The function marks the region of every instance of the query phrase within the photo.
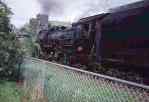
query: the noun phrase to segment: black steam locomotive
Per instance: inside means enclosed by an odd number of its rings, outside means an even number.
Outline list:
[[[47,60],[56,60],[57,62],[61,62],[64,64],[74,65],[78,63],[82,65],[88,65],[89,61],[90,54],[92,53],[92,48],[93,50],[93,54],[96,55],[96,59],[100,58],[101,64],[104,65],[109,64],[124,65],[128,65],[130,69],[138,70],[141,72],[143,72],[144,76],[148,78],[149,72],[148,74],[149,60],[149,28],[148,30],[149,22],[149,2],[147,1],[142,1],[144,2],[140,2],[126,6],[115,9],[112,11],[106,14],[102,14],[81,19],[80,21],[76,23],[74,27],[67,29],[64,27],[59,28],[61,29],[56,28],[52,28],[48,30],[43,30],[39,32],[38,38],[43,54],[41,57]],[[97,38],[99,34],[101,37]],[[78,27],[81,26],[81,29]],[[135,68],[138,67],[137,69]],[[148,79],[147,82],[148,84]]]
[[[96,57],[100,56],[101,60],[101,63],[107,62],[128,64],[131,65],[148,67],[149,65],[149,46],[148,48],[149,40],[149,34],[148,36],[149,30],[148,28],[149,24],[149,11],[148,13],[149,7],[149,2],[147,1],[142,1],[144,2],[140,2],[132,4],[112,10],[105,16],[105,14],[98,15],[82,19],[78,23],[79,27],[81,24],[82,28],[81,29],[77,26],[75,26],[69,29],[65,29],[65,27],[61,27],[61,29],[56,28],[56,29],[51,28],[50,30],[46,31],[41,31],[38,36],[40,44],[42,48],[44,53],[49,53],[48,51],[57,48],[55,49],[60,50],[68,56],[75,56],[79,53],[85,53],[86,56],[84,58],[89,55],[93,46],[93,44],[96,51]],[[96,24],[98,20],[102,28],[98,28],[97,27]],[[100,33],[98,33],[98,29],[99,29],[101,36],[99,40],[96,36]],[[86,32],[86,34],[84,37],[84,32]],[[86,36],[88,33],[90,35]],[[80,55],[83,56],[85,55]]]
[[[89,63],[87,61],[87,55],[89,54],[90,50],[89,46],[86,46],[86,44],[89,45],[89,39],[85,38],[85,36],[81,35],[81,30],[78,28],[74,27],[70,28],[60,27],[53,27],[48,30],[44,30],[40,31],[38,37],[38,41],[41,47],[43,54],[40,56],[44,59],[49,60],[54,60],[61,63],[66,64],[72,65],[78,63],[85,64]]]

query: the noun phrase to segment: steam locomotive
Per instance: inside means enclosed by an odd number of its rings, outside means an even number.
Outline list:
[[[101,63],[107,62],[111,62],[114,63],[114,62],[122,64],[122,63],[132,65],[143,67],[148,67],[149,65],[149,46],[148,48],[149,42],[149,34],[148,36],[149,30],[148,28],[149,24],[149,11],[148,13],[149,7],[149,1],[144,1],[146,2],[140,2],[124,6],[113,10],[109,13],[104,16],[105,14],[98,15],[81,19],[78,23],[79,26],[83,26],[81,29],[77,26],[73,27],[69,29],[64,29],[64,27],[60,28],[61,29],[56,28],[56,29],[51,28],[50,30],[46,31],[41,31],[38,36],[40,44],[42,48],[44,53],[48,54],[52,49],[54,53],[54,51],[59,50],[67,56],[68,56],[70,57],[65,57],[72,60],[66,60],[69,64],[70,63],[76,62],[71,59],[74,59],[79,61],[84,61],[83,65],[84,64],[88,62],[84,59],[88,59],[90,53],[93,46],[96,50],[96,57],[100,57],[101,59]],[[100,19],[100,23],[101,27],[102,28],[97,28],[96,24]],[[98,34],[98,29],[100,30],[101,37],[96,37]],[[87,36],[85,35],[90,34]],[[80,57],[83,56],[85,57]]]
[[[94,54],[96,58],[91,61],[100,58],[100,64],[105,65],[111,64],[122,65],[131,66],[125,69],[131,69],[136,70],[141,73],[147,78],[147,82],[148,84],[149,70],[148,72],[149,62],[149,28],[148,30],[149,22],[149,1],[140,2],[116,9],[110,12],[111,13],[97,15],[81,19],[76,23],[74,27],[68,29],[64,27],[58,28],[51,28],[48,30],[43,30],[39,32],[38,39],[40,45],[43,53],[41,56],[43,59],[50,60],[54,60],[61,63],[73,66],[74,64],[88,65],[90,61],[90,54]],[[101,26],[97,26],[97,23],[99,23]],[[100,37],[97,36],[100,35]]]
[[[63,64],[67,64],[72,66],[76,64],[76,63],[80,63],[82,65],[86,65],[88,62],[88,55],[90,51],[88,50],[90,50],[89,46],[85,46],[88,45],[89,45],[89,39],[88,39],[81,35],[81,30],[78,28],[74,27],[70,28],[62,27],[54,27],[47,30],[41,30],[38,35],[38,41],[41,47],[43,54],[40,56],[44,59],[49,60],[54,60]]]

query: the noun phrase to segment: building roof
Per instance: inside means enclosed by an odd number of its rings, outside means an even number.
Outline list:
[[[91,16],[84,18],[80,19],[76,24],[80,24],[87,23],[91,21],[97,20],[98,19],[102,19],[107,15],[110,13],[101,13],[103,14],[99,14],[97,15]]]
[[[84,23],[89,23],[91,21],[98,20],[96,19],[101,19],[102,21],[106,21],[105,20],[109,23],[115,22],[115,20],[120,21],[122,21],[123,18],[133,15],[139,15],[144,9],[149,8],[149,0],[141,0],[141,1],[125,5],[115,8],[110,9],[108,13],[104,13],[92,16],[91,16],[84,18],[80,19],[78,22],[73,24],[74,25],[76,25]]]
[[[108,11],[112,13],[113,12],[120,12],[129,10],[133,9],[142,8],[149,6],[149,0],[142,0],[134,3],[132,3],[125,5],[114,8],[113,8]]]
[[[142,1],[130,4],[123,6],[121,6],[117,8],[111,9],[111,11],[110,15],[109,15],[103,19],[104,24],[113,24],[121,22],[124,22],[124,19],[129,17],[133,18],[131,17],[138,17],[136,16],[140,15],[146,11],[148,11],[149,7],[149,0],[144,1],[146,0]]]

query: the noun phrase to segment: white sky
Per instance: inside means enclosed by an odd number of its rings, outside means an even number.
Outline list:
[[[110,8],[125,4],[136,1],[140,1],[138,0],[58,0],[63,3],[61,7],[63,7],[59,9],[56,9],[60,11],[59,14],[55,13],[56,12],[51,12],[50,17],[50,19],[55,20],[63,21],[72,22],[77,19],[83,16],[91,15],[102,12],[107,9]],[[14,14],[12,17],[11,21],[16,27],[20,27],[24,24],[28,22],[30,18],[36,17],[36,16],[41,10],[39,3],[38,4],[37,0],[2,0],[6,2],[11,9]],[[61,9],[63,8],[63,10]]]

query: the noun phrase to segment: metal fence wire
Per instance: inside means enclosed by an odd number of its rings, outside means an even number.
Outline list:
[[[22,67],[24,74],[25,79],[24,90],[28,93],[30,93],[26,91],[30,91],[32,90],[31,94],[32,100],[36,100],[34,99],[42,96],[43,100],[38,102],[149,102],[149,87],[147,86],[142,85],[122,80],[106,76],[93,73],[69,67],[37,59],[31,58],[26,58]]]

